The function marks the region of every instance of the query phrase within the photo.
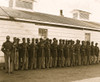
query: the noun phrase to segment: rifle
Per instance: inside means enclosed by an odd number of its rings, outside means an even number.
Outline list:
[[[10,56],[8,56],[8,72],[10,75]]]

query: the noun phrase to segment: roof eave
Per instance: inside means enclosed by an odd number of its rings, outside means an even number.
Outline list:
[[[31,22],[36,23],[46,24],[53,25],[63,26],[68,27],[76,27],[82,29],[86,29],[90,30],[88,29],[92,30],[96,30],[100,31],[100,29],[96,29],[98,28],[94,29],[96,28],[86,27],[74,25],[64,24],[58,23],[48,22],[36,20],[24,19],[18,18],[14,18],[14,20],[19,21]],[[11,20],[10,17],[4,16],[0,16],[0,19],[4,19]]]

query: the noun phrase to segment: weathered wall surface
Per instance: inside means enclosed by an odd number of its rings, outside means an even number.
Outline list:
[[[52,38],[51,39],[55,37],[55,38],[60,39],[66,39],[71,40],[69,39],[75,40],[79,39],[82,40],[80,41],[85,40],[85,33],[90,33],[91,35],[91,41],[98,42],[99,44],[99,48],[100,46],[100,39],[99,35],[100,37],[100,32],[92,31],[82,30],[72,29],[56,27],[52,26],[40,25],[35,25],[34,23],[30,23],[20,22],[10,21],[0,20],[0,50],[1,48],[1,47],[3,43],[6,39],[6,37],[8,34],[11,38],[11,42],[13,39],[13,37],[17,37],[21,39],[21,38],[25,37],[27,38],[31,38],[35,37],[33,38],[38,38],[40,37],[38,33],[38,29],[41,28],[49,29],[48,30],[48,38]],[[4,62],[3,53],[0,51],[0,62]]]

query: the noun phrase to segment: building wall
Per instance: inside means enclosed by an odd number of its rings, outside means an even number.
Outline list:
[[[91,41],[98,42],[99,44],[99,48],[100,46],[100,36],[99,38],[100,32],[92,31],[82,30],[70,29],[59,27],[50,26],[42,25],[37,25],[36,23],[36,25],[33,23],[18,22],[12,21],[0,20],[0,50],[1,48],[1,47],[3,43],[6,39],[6,37],[8,34],[11,38],[11,42],[13,39],[13,37],[17,37],[21,39],[22,38],[24,37],[29,38],[34,38],[32,37],[36,38],[40,38],[39,34],[38,33],[38,29],[40,28],[44,28],[48,30],[48,38],[52,38],[51,39],[55,37],[55,38],[60,39],[66,39],[71,40],[69,39],[75,40],[79,39],[82,40],[80,41],[85,40],[85,33],[90,33],[91,35]],[[3,53],[0,51],[0,62],[4,62]]]
[[[38,25],[37,28],[43,28],[48,29],[48,38],[52,38],[51,39],[55,37],[58,39],[66,39],[71,40],[69,39],[76,40],[78,39],[82,41],[83,40],[85,40],[85,33],[90,33],[90,41],[98,42],[99,44],[98,44],[100,48],[100,33],[100,32],[95,31],[83,30],[72,29],[59,27],[55,27],[51,26],[53,27],[49,26]]]

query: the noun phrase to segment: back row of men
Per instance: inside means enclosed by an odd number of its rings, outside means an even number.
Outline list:
[[[53,40],[47,38],[46,40],[42,39],[43,38],[37,39],[32,38],[32,42],[30,44],[30,40],[31,39],[27,38],[28,39],[22,38],[22,43],[20,43],[20,39],[15,37],[14,38],[12,43],[10,40],[10,36],[7,36],[6,38],[6,42],[3,43],[1,51],[2,50],[4,52],[5,62],[5,68],[7,73],[10,69],[10,71],[12,74],[13,70],[23,69],[22,70],[34,69],[39,68],[39,69],[44,68],[61,67],[77,66],[80,65],[87,65],[91,64],[98,63],[99,52],[98,43],[95,43],[95,46],[93,41],[92,43],[91,41],[91,45],[89,41],[84,41],[80,42],[80,40],[76,40],[76,44],[73,40],[64,40],[60,39],[58,45],[58,41],[55,37]],[[27,39],[27,43],[26,41]],[[10,62],[9,60],[10,58]]]

